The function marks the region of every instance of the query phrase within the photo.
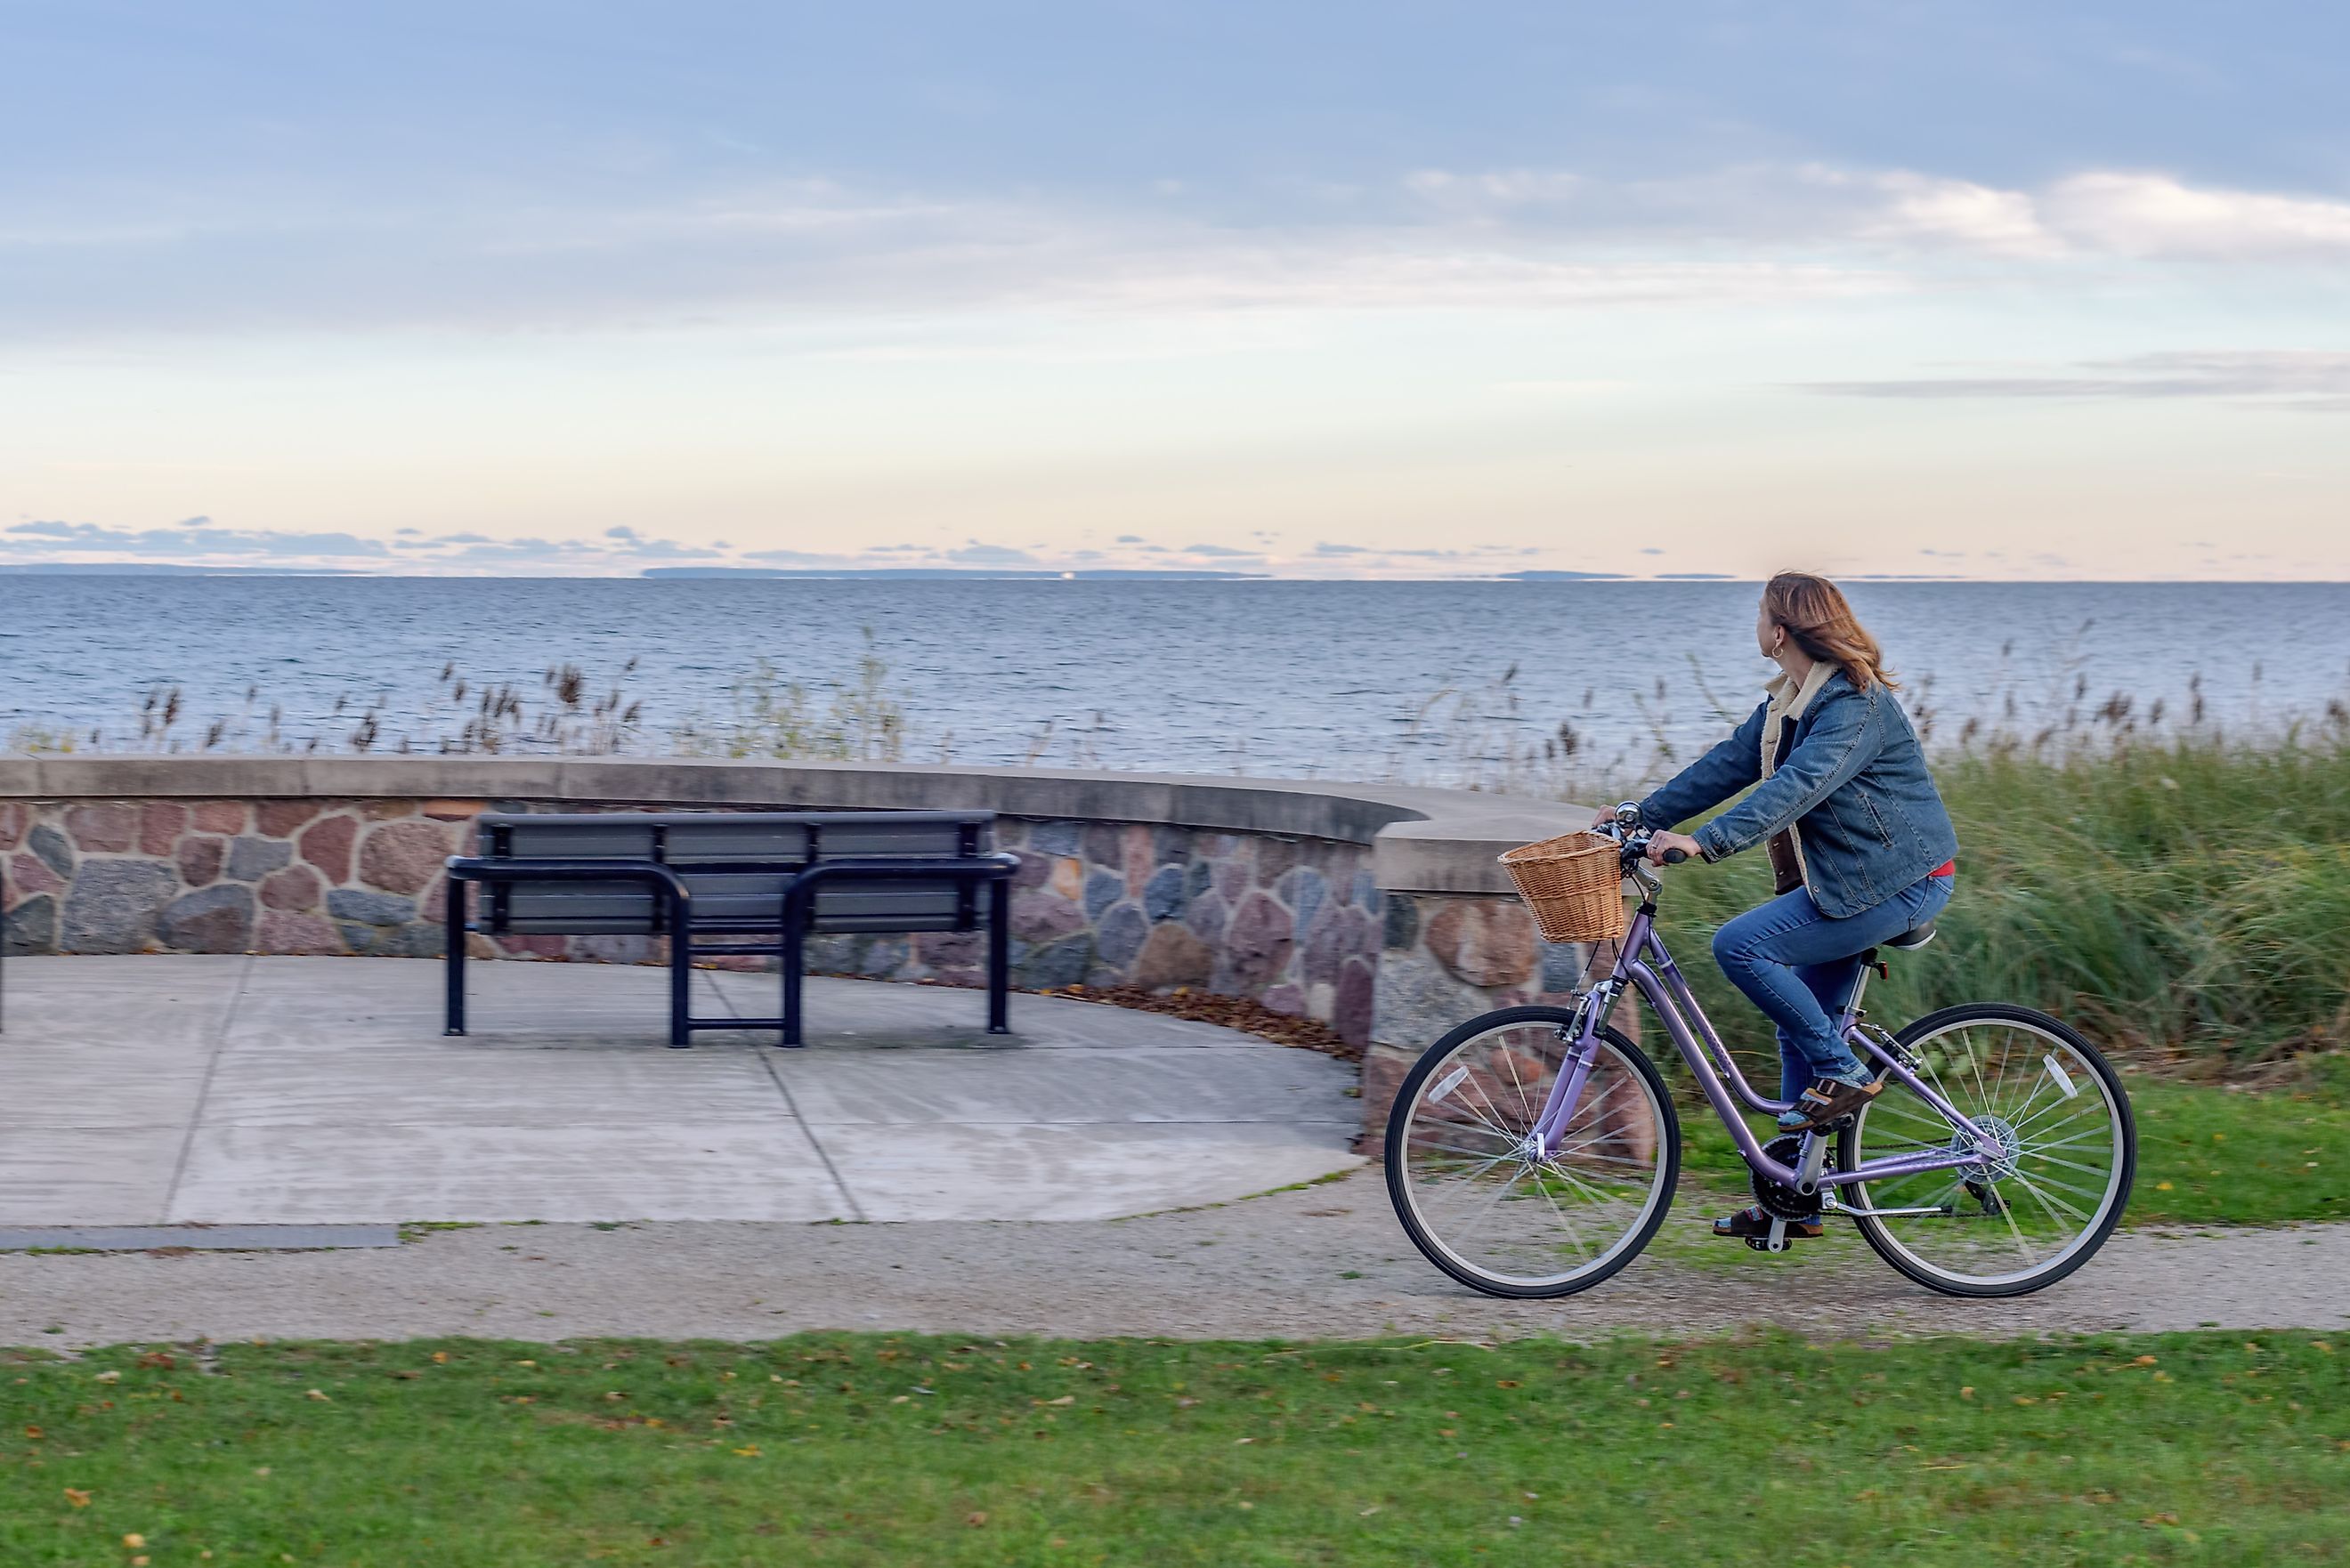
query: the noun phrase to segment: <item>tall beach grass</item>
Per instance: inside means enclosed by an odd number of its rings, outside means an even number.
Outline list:
[[[1901,961],[1871,995],[1878,1016],[1902,1019],[1958,1000],[2006,999],[2040,1006],[2087,1026],[2102,1043],[2178,1074],[2241,1076],[2350,1043],[2350,709],[2340,700],[2308,716],[2219,718],[2205,711],[2199,688],[2171,710],[2064,675],[2046,689],[1992,688],[1995,722],[1943,722],[1929,679],[1905,693],[1959,828],[1961,869],[1939,943]],[[0,751],[147,753],[646,753],[883,762],[953,757],[955,737],[923,730],[918,695],[906,692],[868,635],[850,670],[831,679],[788,676],[764,663],[730,684],[725,708],[657,727],[628,689],[635,663],[600,675],[556,663],[537,682],[483,682],[444,667],[419,727],[395,732],[381,697],[299,728],[255,691],[235,712],[198,719],[175,688],[157,689],[128,722],[67,733],[19,729]],[[1636,695],[1647,732],[1597,738],[1588,716],[1527,713],[1511,670],[1405,705],[1383,751],[1365,747],[1362,775],[1596,803],[1637,796],[1688,760],[1669,738],[1710,716],[1726,731],[1741,713],[1695,664]],[[1767,866],[1752,857],[1672,873],[1663,919],[1708,1010],[1744,1048],[1770,1052],[1759,1017],[1721,978],[1704,951],[1715,926],[1769,896]],[[1085,730],[1005,717],[1030,763],[1102,767]]]
[[[2045,759],[2007,748],[1942,752],[1935,770],[1961,844],[1958,881],[1933,947],[1895,959],[1890,978],[1871,989],[1872,1012],[1903,1019],[1959,1000],[2011,999],[2065,1016],[2121,1052],[2192,1074],[2233,1075],[2350,1041],[2350,755],[2337,728],[2264,744],[2192,736]],[[1762,1027],[1703,953],[1715,927],[1770,895],[1769,868],[1759,856],[1669,873],[1662,922],[1712,1016]]]

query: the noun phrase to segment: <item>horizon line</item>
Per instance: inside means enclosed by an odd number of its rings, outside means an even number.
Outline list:
[[[629,573],[529,572],[377,572],[362,568],[88,562],[0,563],[0,576],[56,577],[293,577],[372,581],[599,581],[617,582],[714,581],[894,581],[1176,583],[1230,586],[1257,583],[1395,584],[1506,583],[1527,587],[1616,584],[1758,586],[1769,579],[1762,575],[1675,573],[1648,574],[1529,570],[1510,573],[1416,576],[1334,576],[1205,570],[1129,570],[1117,569],[649,567]],[[2346,586],[2350,576],[1995,576],[1878,572],[1825,574],[1836,580],[1859,583],[1928,583],[1944,586]]]

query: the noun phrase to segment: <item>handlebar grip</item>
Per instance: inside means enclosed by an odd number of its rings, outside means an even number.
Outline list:
[[[1687,852],[1677,847],[1666,849],[1662,857],[1663,863],[1669,866],[1680,864],[1689,858]]]

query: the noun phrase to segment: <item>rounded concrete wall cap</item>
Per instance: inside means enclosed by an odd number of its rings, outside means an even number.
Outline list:
[[[1025,818],[1126,822],[1373,845],[1377,883],[1387,891],[1509,895],[1513,888],[1495,858],[1504,850],[1588,824],[1592,807],[1481,792],[1375,784],[1004,767],[621,757],[337,757],[116,755],[0,757],[0,799],[253,798],[498,799],[553,804],[616,803],[816,809],[972,809]]]

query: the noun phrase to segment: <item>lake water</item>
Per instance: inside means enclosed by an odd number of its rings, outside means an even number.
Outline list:
[[[147,693],[181,687],[181,712],[162,743],[193,750],[216,719],[229,745],[267,744],[268,710],[277,708],[276,744],[339,752],[371,707],[379,748],[437,747],[459,734],[484,683],[515,682],[526,727],[547,708],[544,670],[568,662],[639,706],[629,750],[667,752],[681,726],[725,730],[740,680],[762,661],[814,689],[854,678],[865,628],[909,720],[909,759],[1528,784],[1568,725],[1575,770],[1638,774],[1715,739],[1770,671],[1751,649],[1754,585],[1721,583],[1267,582],[202,578],[0,575],[0,743],[35,730],[134,745]],[[2166,726],[2189,713],[2199,674],[2206,721],[2259,729],[2323,709],[2350,688],[2350,585],[1861,584],[1849,591],[1942,740],[1970,719],[2022,732],[2111,722],[2093,716],[2118,691],[2141,725],[2158,700]],[[463,704],[441,674],[452,663],[469,686]]]

